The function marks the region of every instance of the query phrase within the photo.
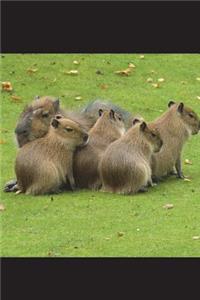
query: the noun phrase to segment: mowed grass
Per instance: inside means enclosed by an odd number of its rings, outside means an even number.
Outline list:
[[[69,192],[57,195],[42,196],[34,197],[1,192],[1,204],[5,205],[5,210],[0,211],[1,225],[1,256],[68,256],[108,256],[119,256],[123,257],[132,256],[200,256],[200,239],[193,240],[193,236],[200,236],[200,136],[196,135],[191,138],[184,148],[182,159],[184,172],[192,181],[185,181],[179,180],[173,177],[150,189],[148,193],[131,196],[125,196],[84,190],[73,193]],[[26,104],[30,102],[36,95],[51,95],[60,98],[62,107],[77,109],[86,105],[90,100],[99,98],[110,100],[133,113],[139,113],[148,121],[155,119],[166,109],[169,100],[182,101],[193,108],[200,116],[200,80],[200,55],[174,54],[166,55],[146,54],[142,60],[139,54],[131,54],[127,55],[119,54],[89,54],[85,55],[75,54],[18,55],[5,54],[1,60],[1,81],[10,81],[13,87],[13,93],[1,92],[1,190],[8,179],[15,178],[14,169],[14,163],[17,151],[17,147],[14,137],[14,129],[20,113]],[[130,76],[121,76],[113,73],[116,71],[126,69],[131,61],[136,66]],[[145,81],[150,77],[156,82],[158,78],[165,78],[158,89]],[[80,71],[78,75],[67,75],[63,73],[73,69]],[[168,203],[174,204],[173,209],[166,210],[162,207]],[[183,164],[185,159],[192,160],[192,165]],[[19,101],[10,97],[14,95],[20,97]],[[72,64],[74,60],[80,61],[79,65]],[[28,73],[26,69],[31,69],[36,72]],[[96,74],[97,69],[104,74]],[[75,97],[82,97],[78,101]]]

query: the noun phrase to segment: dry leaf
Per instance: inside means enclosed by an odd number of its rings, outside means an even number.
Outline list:
[[[31,74],[34,73],[35,73],[39,70],[36,68],[28,68],[27,71],[27,73]]]
[[[196,80],[199,81],[200,81],[200,77],[197,77]]]
[[[78,65],[80,64],[80,62],[76,60],[75,61],[74,59],[73,64]]]
[[[159,83],[154,83],[151,85],[155,88],[159,88],[160,87]]]
[[[187,164],[192,165],[192,163],[189,159],[185,159],[184,163]]]
[[[117,233],[118,237],[120,237],[124,236],[124,232],[119,232]]]
[[[13,89],[11,83],[12,82],[2,82],[2,90],[5,91],[12,91]]]
[[[66,74],[73,75],[78,75],[79,74],[78,70],[69,70],[71,71],[67,71],[63,72]]]
[[[166,204],[162,207],[164,208],[167,209],[171,209],[175,206],[172,204]]]
[[[200,100],[200,96],[197,96],[197,99]]]
[[[101,83],[100,88],[104,90],[104,89],[108,89],[109,86],[106,84],[102,84]]]
[[[7,143],[3,140],[0,140],[0,144],[5,144]]]
[[[136,67],[133,63],[129,63],[128,66],[130,68],[135,68]]]
[[[149,77],[146,81],[149,83],[152,83],[153,81],[153,79]]]
[[[160,82],[160,83],[165,81],[165,79],[164,78],[160,78],[159,77],[158,82]]]
[[[195,240],[199,240],[200,238],[200,236],[193,236],[192,239]]]
[[[144,55],[140,55],[140,59],[144,59],[145,56]]]
[[[82,97],[80,96],[75,97],[76,100],[82,100]]]
[[[113,73],[124,76],[129,76],[132,70],[131,68],[126,68],[128,69],[120,70]]]
[[[4,203],[3,205],[1,202],[0,207],[0,211],[4,211],[5,209]]]
[[[191,182],[191,180],[187,178],[184,178],[184,181],[189,182]]]
[[[21,102],[21,97],[13,95],[12,94],[11,98],[13,102],[18,102],[16,103]]]

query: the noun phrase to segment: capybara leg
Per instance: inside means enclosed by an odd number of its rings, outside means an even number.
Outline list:
[[[177,173],[177,178],[184,179],[185,177],[183,174],[182,170],[181,161],[180,157],[179,157],[176,162],[175,166]]]

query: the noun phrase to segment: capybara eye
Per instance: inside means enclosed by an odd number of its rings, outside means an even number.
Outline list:
[[[65,127],[67,128],[63,128],[68,132],[72,132],[73,130],[73,129],[69,127]]]
[[[43,112],[42,115],[42,117],[46,118],[49,117],[49,113],[47,112]]]

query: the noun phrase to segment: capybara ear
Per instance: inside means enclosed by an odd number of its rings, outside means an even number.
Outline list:
[[[111,119],[115,119],[115,114],[114,110],[111,109],[109,114]]]
[[[102,116],[103,112],[103,110],[101,109],[99,109],[99,116]]]
[[[140,122],[141,121],[137,118],[134,118],[132,122],[133,125],[135,125],[135,124]]]
[[[60,119],[64,117],[60,114],[56,114],[58,115],[55,115],[55,119],[59,120]]]
[[[175,104],[175,102],[171,100],[170,102],[169,100],[168,107],[170,107]]]
[[[141,131],[144,131],[147,126],[148,125],[144,122],[142,122],[142,124],[140,126]]]
[[[178,107],[178,109],[177,107],[178,112],[182,113],[184,108],[184,104],[181,102]]]
[[[57,112],[59,110],[60,100],[59,99],[55,99],[57,100],[53,101],[53,104],[55,112]]]
[[[58,128],[59,122],[57,119],[53,119],[51,123],[51,124],[54,128]]]
[[[39,97],[38,95],[34,97],[34,101],[35,99],[36,101],[40,99],[40,95]]]

